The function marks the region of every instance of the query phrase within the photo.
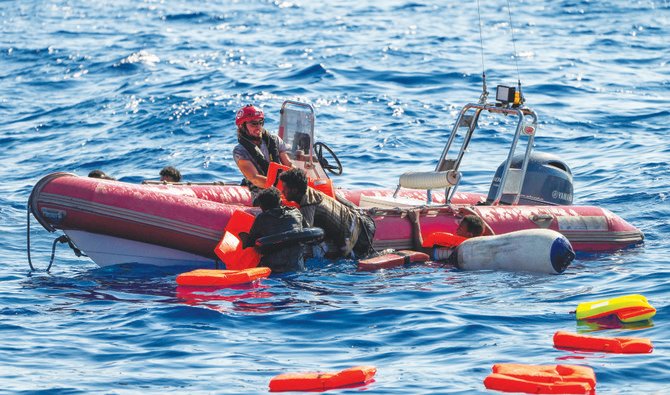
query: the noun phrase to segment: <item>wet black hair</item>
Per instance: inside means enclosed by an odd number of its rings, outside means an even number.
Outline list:
[[[302,196],[307,192],[308,182],[306,174],[302,169],[297,168],[293,168],[289,170],[282,173],[279,178],[283,184],[289,188],[294,189]]]
[[[469,233],[473,235],[473,237],[481,236],[484,231],[484,223],[482,219],[477,216],[473,215],[465,215],[461,222],[464,223]]]
[[[170,177],[173,181],[171,182],[180,182],[181,180],[181,173],[175,167],[171,166],[166,166],[160,171],[159,175],[162,177]]]
[[[88,173],[88,177],[93,178],[105,179],[110,180],[114,180],[116,179],[110,176],[109,176],[101,170],[97,169],[96,170],[92,170],[92,171]]]
[[[264,211],[279,207],[281,202],[281,194],[279,190],[275,187],[271,187],[260,191],[256,198],[254,200],[254,204],[259,206]]]

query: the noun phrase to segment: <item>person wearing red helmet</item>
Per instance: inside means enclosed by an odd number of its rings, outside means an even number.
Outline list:
[[[244,178],[241,184],[248,186],[252,194],[252,198],[255,198],[259,191],[265,186],[269,163],[274,162],[293,167],[287,153],[288,147],[279,136],[271,134],[264,128],[264,115],[263,111],[250,104],[243,107],[237,112],[235,121],[237,128],[238,145],[233,148],[233,157]]]

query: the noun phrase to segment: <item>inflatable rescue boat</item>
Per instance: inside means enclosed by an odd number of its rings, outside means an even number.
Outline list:
[[[642,232],[612,212],[600,207],[572,205],[572,175],[568,166],[556,156],[531,152],[537,128],[537,116],[531,109],[505,102],[468,104],[461,110],[434,171],[401,174],[395,190],[371,189],[361,190],[333,189],[328,173],[341,174],[342,166],[334,153],[323,143],[314,143],[314,110],[309,104],[287,101],[282,107],[278,134],[288,145],[294,166],[305,170],[315,186],[328,193],[348,200],[370,215],[378,227],[372,243],[377,250],[413,248],[413,225],[407,214],[409,210],[418,210],[421,233],[454,232],[464,215],[477,215],[486,225],[485,235],[498,235],[526,229],[549,229],[565,235],[576,251],[601,252],[621,249],[643,242]],[[213,269],[217,263],[214,248],[222,237],[231,216],[237,209],[256,215],[247,187],[223,183],[212,184],[148,182],[137,184],[79,176],[69,173],[52,173],[36,182],[29,199],[28,210],[48,232],[62,231],[73,250],[84,253],[100,266],[127,263],[140,263],[164,266],[186,265]],[[488,194],[462,192],[457,189],[464,175],[461,164],[476,131],[479,117],[483,112],[505,116],[517,120],[510,135],[507,158],[496,171]]]

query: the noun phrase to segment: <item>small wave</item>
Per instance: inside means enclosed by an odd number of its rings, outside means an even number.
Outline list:
[[[208,13],[202,12],[191,12],[189,13],[168,14],[162,17],[163,20],[168,21],[185,21],[189,22],[196,21],[202,21],[211,19]]]
[[[160,62],[160,58],[156,55],[142,49],[141,51],[134,53],[127,57],[121,60],[116,66],[123,65],[142,64],[150,66],[153,66]]]
[[[323,80],[321,79],[332,77],[332,73],[329,72],[325,67],[325,66],[319,63],[320,64],[314,64],[302,69],[298,70],[283,77],[280,79],[287,81],[293,81],[316,82]]]

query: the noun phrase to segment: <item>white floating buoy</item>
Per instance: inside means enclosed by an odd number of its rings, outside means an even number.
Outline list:
[[[534,272],[560,274],[566,269],[575,257],[574,251],[570,243],[565,236],[555,231],[547,229],[531,229],[517,231],[499,235],[478,237],[465,240],[456,249],[458,267],[464,270],[496,270]]]

